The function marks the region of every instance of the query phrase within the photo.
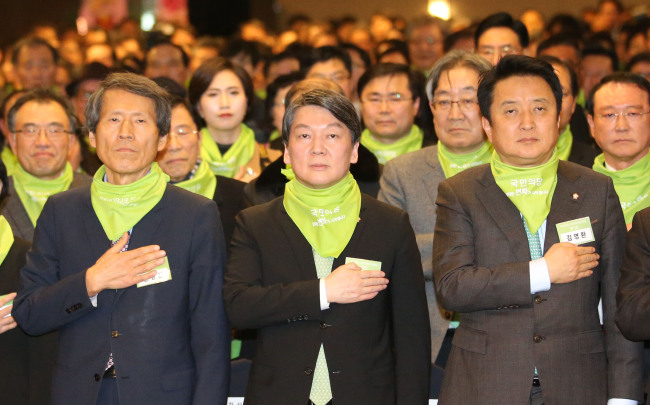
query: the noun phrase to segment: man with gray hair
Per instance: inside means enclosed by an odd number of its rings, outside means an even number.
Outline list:
[[[477,102],[478,79],[481,74],[491,68],[488,62],[477,55],[455,49],[439,60],[432,70],[427,87],[434,124],[440,143],[398,157],[388,162],[384,169],[380,184],[379,200],[406,210],[415,231],[424,271],[431,329],[432,361],[444,368],[451,346],[451,341],[458,322],[452,321],[453,313],[442,308],[437,302],[433,286],[432,265],[432,248],[436,214],[435,202],[439,182],[467,168],[489,162],[493,147],[486,141],[481,122],[481,116]]]
[[[33,238],[36,222],[46,201],[52,195],[72,188],[89,185],[91,181],[90,177],[81,173],[75,173],[67,159],[79,124],[71,104],[65,99],[48,89],[36,88],[22,95],[8,113],[9,141],[18,161],[9,179],[9,194],[0,208],[16,235],[31,242]]]
[[[154,161],[158,151],[164,148],[170,128],[171,107],[168,93],[148,79],[134,74],[110,74],[89,100],[86,111],[89,140],[104,164],[94,176],[92,184],[49,198],[37,223],[33,246],[21,275],[22,288],[15,300],[13,316],[26,333],[38,334],[59,328],[60,343],[52,390],[52,404],[80,404],[123,405],[151,403],[179,405],[226,403],[229,375],[229,331],[221,296],[225,251],[224,237],[217,207],[213,201],[168,184],[168,178]]]

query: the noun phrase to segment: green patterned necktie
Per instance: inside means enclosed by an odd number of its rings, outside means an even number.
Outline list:
[[[309,399],[316,405],[326,405],[332,398],[332,394],[327,363],[326,361],[323,344],[321,344],[315,368]],[[321,257],[313,248],[312,250],[318,277],[319,279],[327,277],[331,272],[334,259],[333,257]]]
[[[543,257],[542,252],[541,245],[539,237],[539,230],[534,234],[531,233],[524,218],[524,226],[528,240],[530,254],[531,256],[531,260],[535,260]]]

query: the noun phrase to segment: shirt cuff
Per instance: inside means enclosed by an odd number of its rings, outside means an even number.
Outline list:
[[[546,262],[543,257],[529,262],[530,286],[531,294],[550,290],[551,286],[550,277]]]
[[[637,405],[638,403],[637,401],[628,399],[612,398],[608,400],[607,405]]]
[[[320,306],[321,310],[325,310],[329,309],[330,304],[327,300],[326,288],[325,283],[325,278],[321,278],[319,281],[320,285],[319,289],[320,301]]]
[[[90,296],[90,301],[93,307],[97,307],[97,299],[98,295],[96,295],[91,297]]]

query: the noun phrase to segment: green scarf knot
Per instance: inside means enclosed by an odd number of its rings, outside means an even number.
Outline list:
[[[514,204],[523,216],[531,233],[535,234],[546,219],[550,211],[552,199],[557,183],[557,170],[559,162],[557,151],[554,151],[550,159],[542,165],[534,167],[516,167],[504,163],[496,151],[492,154],[491,171],[498,186]]]
[[[417,125],[413,125],[409,134],[393,143],[389,144],[382,143],[375,139],[368,129],[364,130],[361,135],[360,143],[372,152],[377,158],[380,164],[385,164],[392,159],[403,154],[421,149],[423,138],[423,132]]]
[[[323,189],[313,189],[305,186],[295,179],[286,183],[283,204],[288,214],[312,247],[321,257],[338,257],[350,241],[359,218],[361,202],[361,194],[357,183],[352,175],[348,172],[347,176],[333,186]]]
[[[133,228],[163,197],[169,178],[154,161],[151,168],[150,172],[135,182],[125,185],[116,185],[103,181],[106,173],[106,168],[103,164],[95,174],[91,186],[91,202],[94,210],[109,240],[113,241],[117,240],[127,231]]]
[[[226,177],[233,178],[240,168],[246,165],[252,158],[255,152],[256,145],[254,131],[244,124],[241,124],[241,130],[240,134],[235,142],[227,151],[222,157],[222,155],[217,144],[212,137],[207,128],[201,130],[202,137],[201,154],[201,158],[206,161],[214,174]]]
[[[61,175],[55,179],[51,180],[45,180],[35,177],[30,174],[18,163],[14,168],[13,178],[15,190],[25,209],[34,227],[48,197],[68,189],[73,179],[73,171],[69,162],[67,162]]]

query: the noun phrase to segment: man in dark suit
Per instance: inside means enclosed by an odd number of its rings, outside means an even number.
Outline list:
[[[406,213],[360,193],[358,185],[349,171],[350,164],[357,160],[361,128],[354,107],[345,97],[330,90],[315,89],[298,96],[289,105],[283,123],[284,160],[293,169],[283,197],[240,212],[234,233],[224,286],[226,309],[234,328],[258,328],[256,357],[253,362],[246,398],[248,404],[383,404],[424,404],[428,403],[430,359],[429,325],[422,270],[416,241]]]
[[[15,235],[31,242],[33,238],[35,224],[45,202],[50,195],[72,188],[89,185],[92,179],[84,173],[75,173],[67,159],[79,124],[71,104],[65,99],[48,89],[34,89],[21,96],[8,113],[9,141],[18,161],[8,182],[9,196],[0,207],[1,211],[11,225]]]
[[[467,170],[441,183],[438,194],[433,266],[437,295],[444,307],[461,313],[460,326],[455,335],[440,398],[442,404],[574,404],[635,403],[642,398],[641,345],[625,340],[614,323],[615,297],[624,238],[626,231],[619,202],[610,179],[572,163],[559,161],[555,148],[562,96],[560,83],[550,64],[524,56],[505,56],[480,82],[478,93],[484,128],[495,149],[491,163]],[[599,322],[598,305],[602,297],[604,325]]]
[[[92,186],[60,194],[48,200],[37,224],[33,248],[21,273],[22,288],[15,301],[13,314],[19,325],[28,333],[36,334],[59,328],[61,342],[53,381],[52,404],[204,404],[225,403],[229,377],[228,330],[221,295],[225,249],[218,211],[214,202],[167,184],[167,177],[154,162],[157,151],[164,148],[170,124],[169,95],[149,79],[131,74],[115,74],[108,77],[91,97],[86,112],[90,140],[104,164],[95,175]]]

